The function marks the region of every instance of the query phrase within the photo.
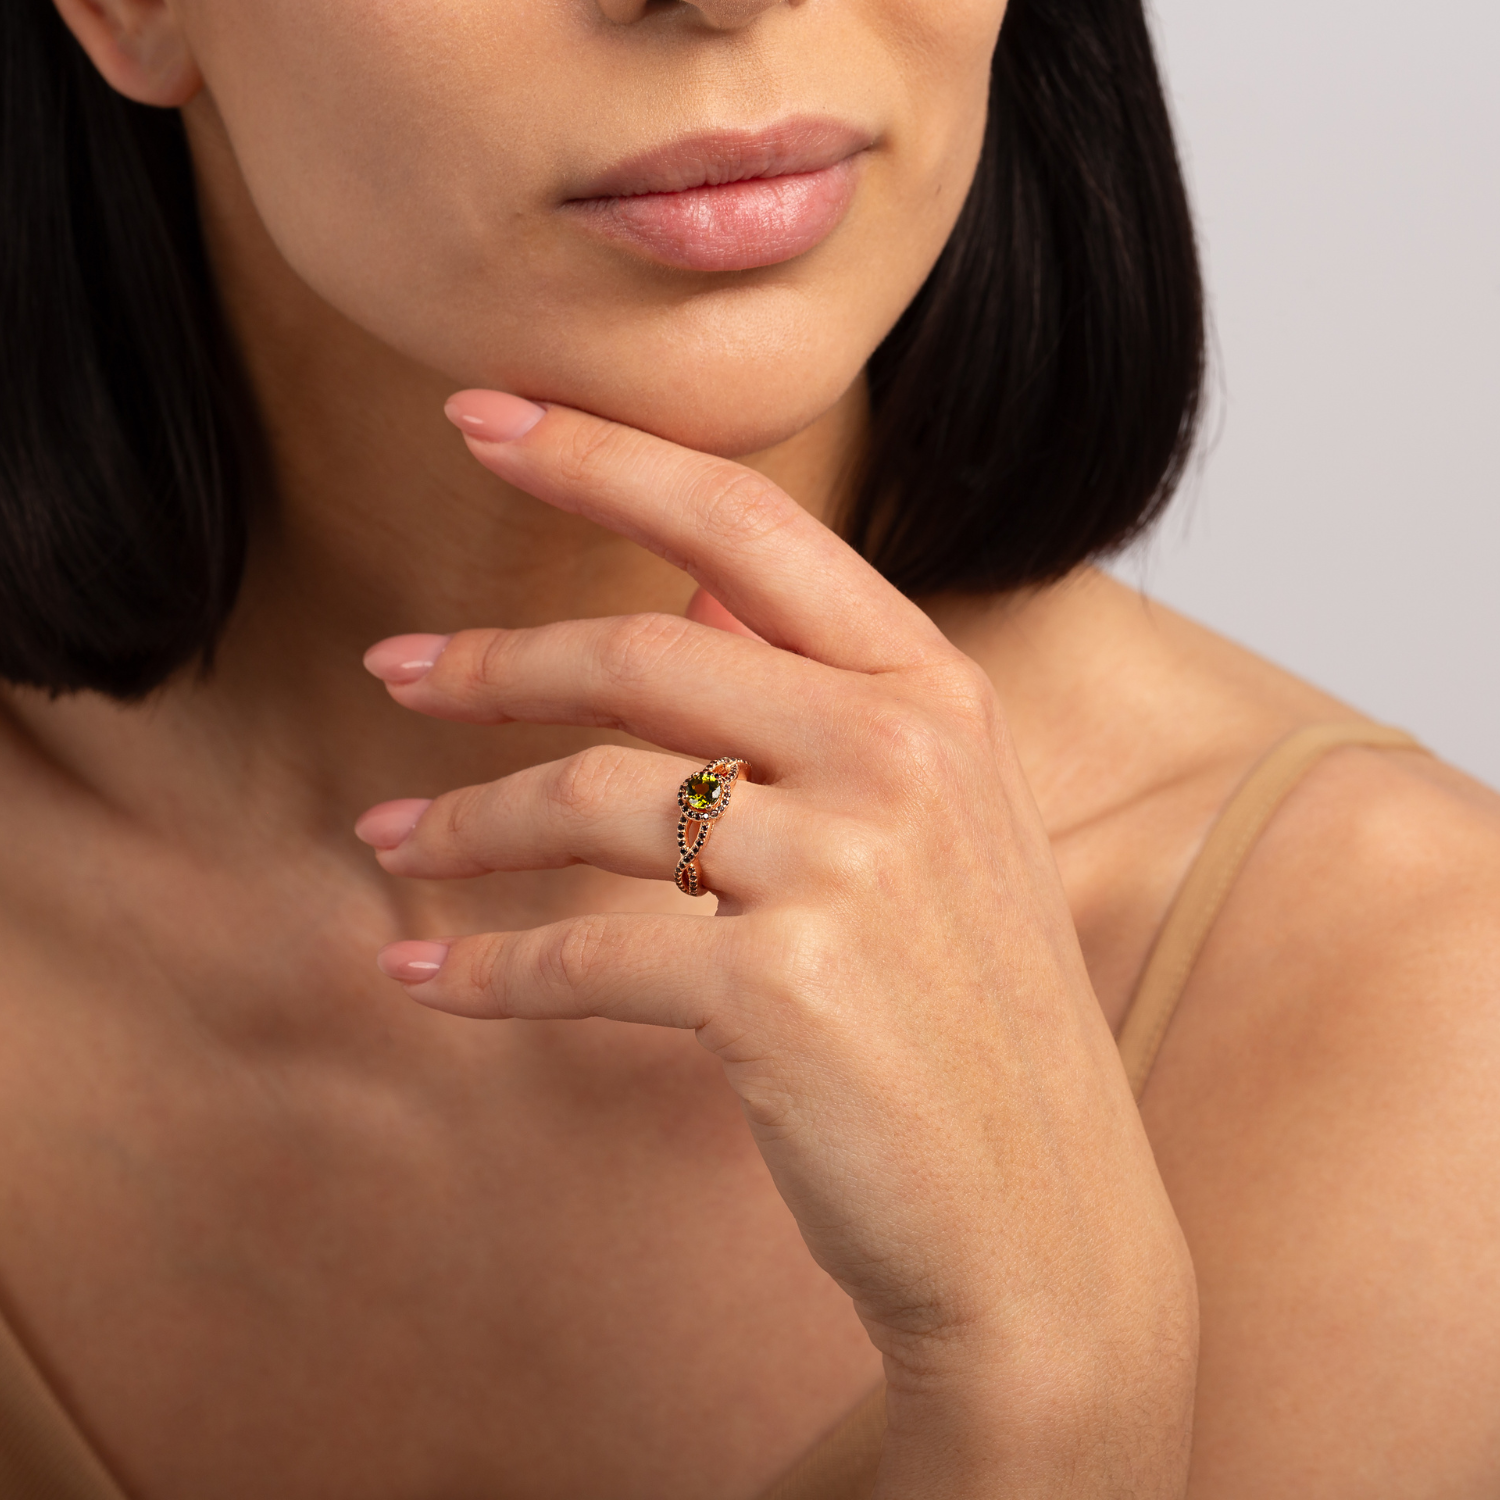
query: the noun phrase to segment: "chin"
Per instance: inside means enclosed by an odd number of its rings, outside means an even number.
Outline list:
[[[755,317],[704,317],[702,306],[693,314],[620,316],[604,331],[594,319],[565,315],[556,319],[557,337],[539,349],[526,337],[499,359],[444,361],[456,385],[483,386],[582,409],[699,451],[733,459],[759,454],[796,436],[832,409],[856,381],[885,330],[867,314],[839,317],[839,299],[829,296],[817,313],[775,297],[755,308]],[[506,350],[506,340],[496,337],[487,347]]]
[[[569,405],[650,433],[687,448],[725,458],[742,459],[776,447],[806,429],[835,406],[859,373],[857,367],[843,380],[830,380],[825,370],[798,381],[794,376],[780,381],[746,382],[727,372],[722,380],[702,382],[689,393],[670,383],[618,385],[607,380],[525,393],[541,399]]]

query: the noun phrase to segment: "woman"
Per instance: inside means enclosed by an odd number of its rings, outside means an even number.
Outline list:
[[[311,0],[18,0],[5,11],[4,882],[0,1428],[6,1495],[405,1500],[511,1497],[1483,1495],[1500,1481],[1495,1068],[1500,822],[1493,796],[1333,700],[1124,590],[1088,566],[1165,502],[1190,442],[1202,361],[1192,236],[1137,0],[847,0],[470,0],[378,6]]]

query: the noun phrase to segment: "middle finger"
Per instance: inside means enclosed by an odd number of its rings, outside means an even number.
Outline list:
[[[760,768],[762,779],[783,779],[794,766],[805,767],[847,744],[847,725],[840,732],[838,708],[850,695],[874,691],[866,679],[815,663],[761,642],[664,613],[561,622],[520,630],[467,630],[450,637],[433,664],[412,663],[413,637],[396,637],[373,646],[365,662],[402,706],[437,717],[487,725],[515,721],[619,729],[655,745],[699,758],[728,754],[745,756]]]

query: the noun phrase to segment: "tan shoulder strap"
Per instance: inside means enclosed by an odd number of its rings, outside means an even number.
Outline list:
[[[761,1500],[870,1500],[881,1455],[885,1425],[885,1387],[883,1383],[762,1495]]]
[[[1135,1095],[1139,1099],[1194,964],[1242,866],[1274,812],[1303,776],[1328,752],[1344,746],[1421,750],[1420,744],[1404,731],[1360,721],[1307,726],[1284,737],[1254,766],[1218,818],[1182,884],[1155,943],[1119,1036],[1119,1050]]]
[[[125,1500],[124,1496],[51,1391],[10,1328],[0,1318],[0,1495],[6,1500]]]

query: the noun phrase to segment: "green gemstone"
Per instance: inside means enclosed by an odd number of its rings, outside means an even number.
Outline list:
[[[722,795],[723,785],[721,778],[711,772],[702,772],[690,778],[687,784],[687,803],[692,808],[702,810],[710,808],[716,804]]]

